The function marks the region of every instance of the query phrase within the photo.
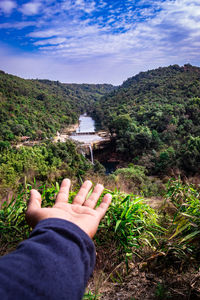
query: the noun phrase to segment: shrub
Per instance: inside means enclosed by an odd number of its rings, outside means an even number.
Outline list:
[[[109,191],[112,195],[113,199],[110,207],[105,217],[100,225],[100,230],[97,235],[97,241],[109,244],[115,243],[119,251],[122,255],[127,257],[132,255],[133,251],[133,248],[138,248],[146,245],[152,247],[155,243],[158,244],[158,241],[155,235],[163,231],[162,230],[157,221],[158,220],[158,216],[154,210],[147,205],[142,197],[139,197],[132,194],[129,195],[116,190],[113,192]]]
[[[177,211],[174,216],[173,221],[173,225],[172,227],[173,233],[169,240],[177,238],[176,239],[177,244],[187,251],[197,253],[200,246],[199,242],[200,238],[200,191],[198,187],[196,189],[192,184],[186,183],[182,183],[180,179],[176,180],[170,180],[168,184],[166,196],[167,199],[172,202],[175,207]]]
[[[162,184],[161,180],[155,177],[151,177],[146,175],[146,171],[147,172],[145,167],[132,164],[131,165],[130,163],[128,168],[123,168],[117,169],[111,176],[110,174],[110,178],[114,179],[115,183],[119,183],[119,187],[120,187],[124,186],[126,191],[130,192],[130,191],[135,194],[141,194],[145,196],[146,197],[154,196],[163,194],[164,187]]]

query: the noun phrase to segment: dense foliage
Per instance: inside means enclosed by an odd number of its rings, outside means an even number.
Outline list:
[[[131,163],[125,168],[118,168],[116,171],[109,175],[109,180],[114,180],[115,186],[122,189],[135,194],[142,195],[146,197],[150,197],[154,196],[163,195],[165,187],[160,179],[154,176],[147,176],[147,170],[146,168],[142,166],[134,165]]]
[[[142,72],[126,81],[116,90],[102,98],[95,106],[94,115],[116,138],[116,148],[118,152],[126,155],[126,159],[145,166],[153,173],[166,172],[170,169],[176,167],[185,171],[194,173],[200,171],[200,68],[187,65],[179,68],[178,64],[164,68],[160,68],[146,72]]]
[[[151,246],[152,241],[157,243],[157,240],[154,234],[161,231],[161,229],[157,222],[158,218],[157,214],[149,205],[145,203],[144,198],[131,194],[126,194],[115,190],[115,192],[111,192],[112,196],[112,201],[111,206],[101,226],[103,235],[102,242],[105,243],[105,241],[110,244],[115,243],[121,253],[129,258],[132,254],[133,248],[139,248],[145,245]],[[97,237],[98,241],[101,239]]]
[[[1,127],[0,136],[1,146],[6,147],[5,141],[12,141],[21,136],[27,136],[33,139],[42,139],[46,137],[52,137],[56,132],[65,127],[78,121],[80,113],[85,111],[90,104],[96,101],[100,97],[113,89],[113,85],[109,85],[78,84],[63,84],[58,81],[42,80],[25,80],[18,77],[7,74],[0,70],[0,111]]]
[[[2,150],[0,154],[0,195],[5,194],[9,190],[15,190],[26,180],[27,183],[32,183],[37,180],[37,184],[42,183],[42,184],[56,180],[62,179],[69,176],[72,180],[74,177],[78,178],[83,175],[88,170],[92,168],[91,163],[82,155],[77,152],[75,144],[71,141],[67,139],[66,143],[59,143],[55,144],[48,142],[32,147],[20,147],[19,149],[11,148]]]
[[[166,195],[166,199],[174,205],[175,209],[175,213],[173,217],[173,224],[171,228],[173,228],[173,235],[169,238],[172,239],[177,240],[177,245],[182,251],[190,253],[194,251],[199,255],[200,247],[199,241],[200,239],[200,189],[191,184],[187,183],[183,184],[180,179],[175,181],[171,179],[168,184]]]
[[[151,231],[156,230],[158,216],[157,216],[156,212],[143,202],[143,198],[136,196],[127,194],[117,191],[109,191],[113,197],[113,201],[108,213],[101,226],[99,237],[97,234],[97,241],[103,243],[109,240],[116,241],[117,245],[122,251],[125,254],[131,253],[132,247],[139,247],[150,243],[151,239],[155,239]],[[0,227],[3,241],[9,241],[11,244],[21,240],[29,235],[30,230],[25,221],[25,211],[32,186],[26,183],[25,188],[21,188],[17,194],[10,203],[5,202],[0,211]],[[41,193],[43,207],[51,206],[55,203],[55,198],[59,190],[59,184],[57,183],[48,187],[44,185],[38,188]],[[71,203],[73,198],[76,193],[71,190],[69,197],[69,202]],[[105,230],[110,233],[105,234]],[[104,231],[103,240],[102,239],[102,234]],[[108,191],[104,191],[105,194]]]

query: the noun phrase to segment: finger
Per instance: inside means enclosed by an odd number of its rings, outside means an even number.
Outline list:
[[[94,189],[92,193],[88,199],[84,202],[84,206],[89,206],[87,207],[94,208],[96,205],[98,200],[104,189],[103,185],[99,184],[97,184]]]
[[[107,211],[112,199],[112,198],[111,194],[106,194],[103,199],[101,203],[96,209],[97,213],[98,212],[100,219],[101,220],[104,216],[106,212]]]
[[[33,189],[30,192],[30,197],[27,208],[27,212],[29,212],[29,213],[34,210],[42,208],[41,207],[41,196],[39,192],[37,190]]]
[[[66,202],[64,203],[68,202],[69,191],[71,183],[72,182],[68,179],[64,179],[61,184],[61,186],[55,202],[56,204],[59,203]]]
[[[84,182],[80,189],[78,193],[75,197],[73,201],[73,204],[82,205],[84,202],[88,193],[90,190],[92,186],[92,182],[88,180]]]

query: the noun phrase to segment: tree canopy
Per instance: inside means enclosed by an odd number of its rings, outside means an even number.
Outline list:
[[[42,80],[27,80],[11,75],[5,73],[1,70],[0,75],[0,115],[1,123],[0,140],[5,141],[12,141],[21,136],[28,136],[33,139],[41,139],[52,136],[59,130],[78,121],[80,113],[86,111],[91,104],[98,100],[101,96],[115,88],[111,85],[101,84],[63,84],[58,81]]]
[[[151,172],[165,171],[168,168],[177,167],[190,172],[195,172],[200,169],[200,148],[198,142],[200,135],[200,68],[188,64],[181,67],[175,65],[140,73],[137,75],[128,79],[117,89],[101,98],[95,105],[93,115],[104,127],[108,128],[113,135],[116,135],[116,150],[121,153],[126,154],[126,159],[144,165],[144,159],[147,167],[151,165]]]

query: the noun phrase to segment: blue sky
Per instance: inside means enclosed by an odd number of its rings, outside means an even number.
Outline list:
[[[61,0],[57,1],[47,0],[18,1],[14,0],[0,0],[0,70],[26,78],[45,78],[62,82],[91,83],[105,83],[120,84],[125,80],[141,71],[172,64],[181,64],[189,63],[200,66],[200,0],[126,0],[122,1],[116,0]]]

